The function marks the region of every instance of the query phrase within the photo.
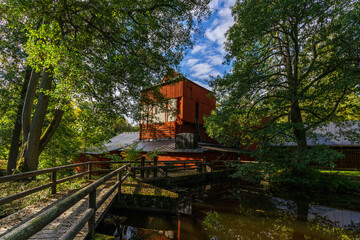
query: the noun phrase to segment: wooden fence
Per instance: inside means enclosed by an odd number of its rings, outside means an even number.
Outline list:
[[[108,198],[117,188],[118,190],[118,195],[120,198],[121,190],[121,184],[129,175],[130,164],[126,164],[99,179],[82,189],[61,201],[27,222],[4,235],[1,239],[8,240],[21,240],[29,238],[70,208],[89,194],[89,201],[88,208],[80,220],[71,227],[61,239],[73,239],[86,223],[88,223],[89,233],[91,237],[95,237],[95,212]],[[59,180],[56,179],[56,172],[63,169],[71,168],[83,165],[88,165],[90,170],[92,162],[88,162],[86,163],[74,164],[58,167],[41,170],[20,174],[2,177],[0,178],[0,182],[6,182],[35,176],[51,172],[53,182],[11,196],[0,199],[0,204],[6,203],[46,188],[51,187],[53,191],[51,192],[56,192],[56,185],[63,182],[68,181],[74,178],[89,174],[89,178],[92,171],[88,171],[81,173]],[[99,201],[96,201],[96,189],[114,176],[117,176],[117,182],[107,193],[103,195]],[[123,176],[124,171],[128,172]]]

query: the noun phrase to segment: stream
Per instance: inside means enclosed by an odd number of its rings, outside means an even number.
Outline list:
[[[179,239],[183,240],[250,239],[340,239],[360,239],[360,199],[358,195],[333,195],[305,196],[299,193],[295,193],[289,198],[270,195],[263,191],[247,186],[240,186],[231,182],[218,184],[212,184],[182,188],[176,188],[168,189],[179,193],[180,197],[179,210],[177,214],[153,214],[146,212],[122,211],[110,210],[96,230],[99,233],[115,236],[115,239],[135,240],[139,239],[158,240]]]

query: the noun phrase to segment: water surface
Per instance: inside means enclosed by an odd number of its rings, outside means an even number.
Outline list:
[[[232,183],[223,183],[192,187],[171,189],[181,194],[180,210],[178,214],[151,214],[144,212],[131,212],[111,210],[97,229],[98,232],[117,236],[117,239],[187,239],[191,240],[220,239],[295,239],[360,239],[360,199],[356,196],[339,195],[307,196],[295,193],[291,195],[291,199],[276,197],[253,188],[236,186]]]

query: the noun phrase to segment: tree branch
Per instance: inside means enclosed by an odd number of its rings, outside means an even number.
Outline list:
[[[299,96],[301,96],[313,85],[317,82],[324,78],[325,77],[329,74],[335,71],[340,65],[339,63],[338,65],[336,65],[332,67],[327,68],[327,70],[325,71],[313,80],[306,86],[303,89],[300,93]]]
[[[46,129],[40,139],[39,151],[41,152],[46,146],[51,139],[59,125],[63,116],[64,112],[65,111],[60,110],[56,110],[54,114],[54,116],[51,122]]]

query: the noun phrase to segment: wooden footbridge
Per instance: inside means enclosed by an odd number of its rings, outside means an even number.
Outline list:
[[[141,158],[141,161],[131,162],[89,162],[73,164],[8,176],[0,177],[0,184],[31,178],[44,174],[50,174],[50,182],[46,184],[9,196],[0,199],[0,205],[19,199],[31,194],[45,189],[50,188],[52,194],[56,194],[57,190],[57,185],[74,179],[87,176],[90,181],[93,174],[101,172],[111,172],[100,178],[78,191],[58,199],[43,209],[40,209],[27,219],[22,221],[15,226],[11,226],[6,229],[0,227],[0,240],[49,239],[83,239],[95,237],[95,228],[110,207],[113,201],[121,197],[121,187],[124,182],[130,175],[134,178],[145,179],[153,179],[164,178],[179,175],[210,172],[229,167],[224,162],[210,163],[195,161],[166,161],[158,162],[156,156],[153,161],[145,161],[145,158]],[[57,178],[59,170],[71,169],[76,168],[81,172],[61,179]],[[98,166],[103,164],[121,166],[112,171],[103,169],[93,170],[94,166]]]

